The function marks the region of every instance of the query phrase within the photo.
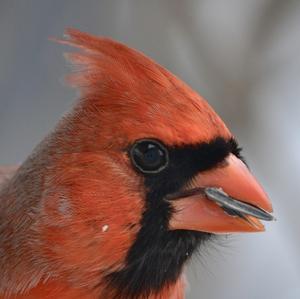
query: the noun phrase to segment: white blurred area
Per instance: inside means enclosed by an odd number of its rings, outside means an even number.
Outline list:
[[[151,1],[147,0],[41,1],[22,1],[0,0],[0,164],[18,163],[22,161],[76,99],[75,92],[61,84],[63,76],[68,70],[61,54],[66,49],[47,40],[49,36],[61,37],[65,27],[74,27],[94,34],[110,36],[142,51],[175,73],[205,97],[226,122],[244,148],[244,154],[252,170],[264,186],[273,201],[277,222],[267,224],[267,231],[261,234],[237,235],[222,239],[207,247],[198,259],[193,260],[189,272],[190,287],[187,293],[187,299],[300,299],[300,199],[300,36],[300,1],[266,0],[187,0]]]

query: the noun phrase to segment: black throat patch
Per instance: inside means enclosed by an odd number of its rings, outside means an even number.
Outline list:
[[[115,298],[128,298],[132,299],[143,298],[148,298],[149,295],[157,293],[163,288],[176,282],[180,275],[184,264],[189,259],[196,249],[201,249],[201,245],[206,241],[211,238],[212,235],[208,233],[183,230],[172,231],[168,230],[168,224],[173,211],[169,203],[164,200],[165,196],[178,191],[183,187],[198,173],[218,166],[231,152],[240,158],[240,150],[234,140],[225,140],[222,138],[217,138],[210,142],[193,145],[189,145],[172,147],[168,147],[169,155],[169,163],[168,167],[158,174],[145,174],[144,184],[147,191],[145,199],[146,204],[146,208],[141,221],[141,228],[134,243],[129,250],[126,261],[126,266],[120,271],[111,273],[107,277],[109,287],[119,291]]]

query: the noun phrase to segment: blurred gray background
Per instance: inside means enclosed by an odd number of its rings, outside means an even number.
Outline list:
[[[63,77],[68,71],[62,55],[65,48],[49,41],[48,36],[61,37],[65,27],[74,27],[94,34],[110,36],[142,51],[156,60],[180,77],[206,98],[233,131],[244,148],[244,153],[254,173],[265,187],[273,202],[278,221],[267,225],[267,233],[231,236],[209,246],[193,261],[189,271],[190,286],[186,297],[190,299],[253,299],[300,299],[300,223],[299,219],[300,207],[299,193],[300,159],[300,1],[266,0],[197,0],[150,1],[134,0],[92,0],[80,1],[54,0],[50,1],[26,0],[20,1],[0,0],[0,164],[20,163],[76,99],[76,92],[62,85]]]

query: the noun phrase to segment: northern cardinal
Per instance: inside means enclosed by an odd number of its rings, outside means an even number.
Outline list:
[[[80,100],[16,171],[4,178],[6,172],[2,169],[2,181],[0,195],[0,298],[28,298],[175,299],[184,299],[183,267],[194,252],[202,247],[213,235],[221,233],[264,231],[264,227],[258,219],[272,220],[272,209],[270,201],[243,161],[237,142],[220,118],[198,94],[171,73],[141,53],[111,39],[97,37],[69,28],[67,38],[59,42],[77,47],[81,50],[67,55],[78,68],[67,80],[82,91]]]

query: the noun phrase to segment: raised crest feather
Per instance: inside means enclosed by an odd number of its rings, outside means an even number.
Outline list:
[[[80,87],[86,92],[85,87],[88,88],[99,85],[100,81],[104,83],[108,81],[119,83],[123,82],[126,84],[136,82],[145,79],[157,84],[165,88],[171,85],[173,75],[159,65],[154,61],[138,51],[130,48],[123,44],[106,37],[98,37],[70,28],[65,31],[64,39],[51,38],[53,41],[80,49],[82,51],[76,52],[65,53],[65,57],[70,61],[75,68],[75,71],[67,77],[67,81],[71,86]]]
[[[127,140],[137,139],[136,127],[144,128],[139,135],[157,136],[167,143],[185,143],[196,142],[200,140],[207,141],[217,136],[231,136],[227,128],[218,116],[211,108],[206,101],[181,80],[166,69],[142,53],[123,44],[106,37],[98,37],[72,29],[66,29],[65,39],[54,39],[56,42],[77,48],[77,51],[64,54],[71,62],[75,69],[66,79],[70,85],[81,90],[81,109],[88,110],[102,111],[100,120],[98,113],[93,125],[98,122],[102,121],[101,128],[105,127],[103,121],[108,121],[107,127],[112,127],[117,118],[123,122],[123,127]],[[157,122],[161,126],[156,126]]]

